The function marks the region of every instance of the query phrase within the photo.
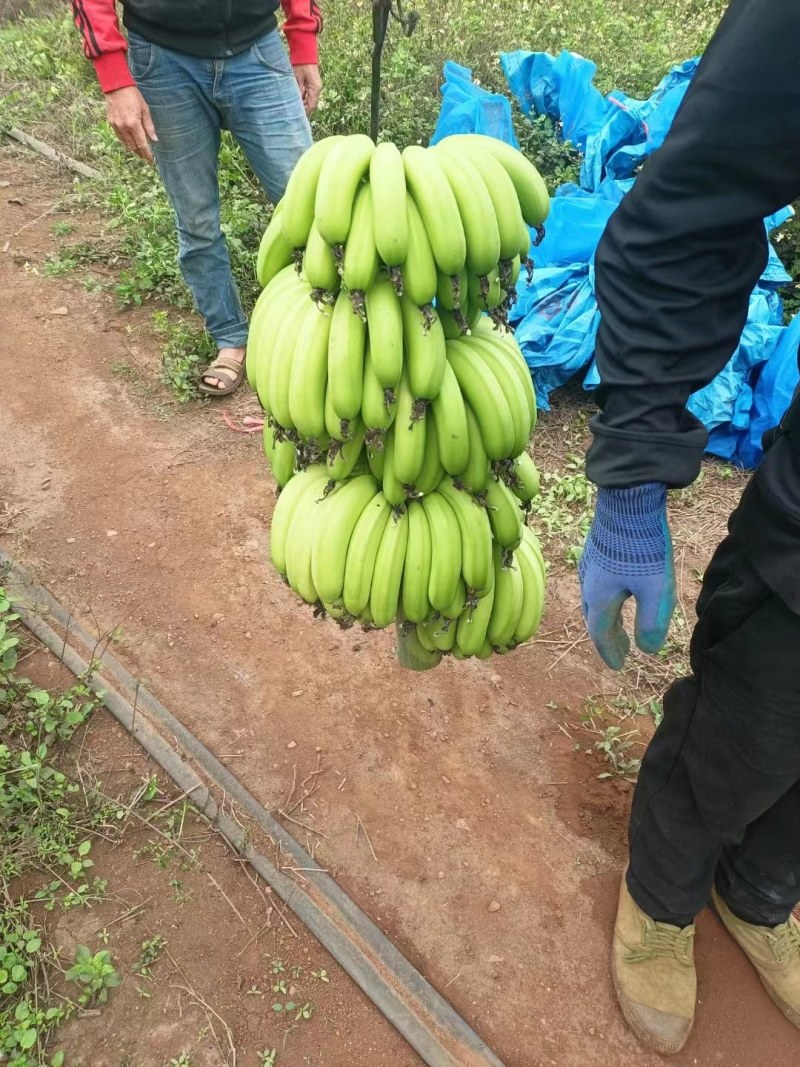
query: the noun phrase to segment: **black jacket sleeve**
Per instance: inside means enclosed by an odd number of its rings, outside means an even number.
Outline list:
[[[749,297],[764,268],[768,251],[763,219],[800,196],[800,0],[733,0],[706,52],[663,146],[654,154],[610,221],[596,255],[596,292],[602,318],[595,348],[601,383],[596,395],[602,412],[591,421],[594,439],[587,458],[588,477],[601,486],[623,487],[655,480],[676,488],[690,484],[697,476],[707,434],[684,406],[690,394],[708,383],[725,365],[736,348],[746,319]]]

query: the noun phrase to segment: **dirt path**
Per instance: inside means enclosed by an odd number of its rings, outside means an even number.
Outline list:
[[[3,300],[0,348],[0,503],[21,511],[1,540],[55,595],[97,628],[117,630],[116,653],[271,809],[322,760],[326,769],[311,808],[313,831],[292,830],[510,1067],[657,1064],[660,1058],[642,1053],[618,1014],[607,972],[608,938],[621,866],[629,786],[596,779],[600,769],[569,729],[589,694],[617,690],[583,642],[566,654],[548,639],[488,663],[447,663],[428,675],[412,676],[395,665],[391,635],[339,631],[333,624],[314,621],[267,566],[267,527],[275,494],[256,440],[233,435],[220,423],[218,407],[163,411],[166,395],[141,384],[157,377],[157,353],[140,315],[118,314],[108,298],[31,272],[52,246],[46,218],[15,237],[0,263]],[[677,1064],[787,1067],[797,1061],[800,1039],[769,1003],[756,979],[712,917],[701,917],[698,941],[701,999],[695,1035]],[[45,208],[52,194],[33,183],[41,168],[0,156],[12,181],[0,204],[0,244]],[[546,632],[556,634],[578,609],[571,578],[553,581]],[[378,1059],[367,1044],[345,1061],[353,1067],[406,1063],[409,1058]],[[378,858],[356,828],[361,819]]]

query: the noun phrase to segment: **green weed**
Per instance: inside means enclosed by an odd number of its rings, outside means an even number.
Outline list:
[[[50,977],[58,971],[57,955],[48,940],[44,917],[52,910],[84,906],[106,893],[106,881],[92,876],[91,834],[99,832],[111,837],[119,823],[119,806],[99,797],[88,782],[86,790],[70,779],[61,766],[61,749],[88,720],[97,703],[82,681],[62,693],[52,694],[17,674],[20,645],[16,616],[7,593],[0,586],[0,824],[3,828],[3,848],[0,857],[0,1061],[12,1067],[60,1067],[64,1059],[62,1051],[48,1052],[57,1028],[79,1006],[103,1003],[119,979],[107,950],[93,954],[84,946],[64,977],[81,987],[76,1000],[50,994]]]

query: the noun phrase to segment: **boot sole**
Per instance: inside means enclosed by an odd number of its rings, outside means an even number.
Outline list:
[[[691,1025],[686,1037],[679,1041],[670,1042],[659,1039],[643,1027],[635,1015],[628,998],[622,991],[618,977],[615,957],[612,948],[611,963],[612,981],[619,1006],[628,1025],[640,1042],[649,1048],[663,1055],[675,1055],[683,1049],[691,1032]]]
[[[727,924],[725,919],[717,906],[716,901],[712,896],[711,906],[715,915],[737,945],[741,949],[755,971],[764,989],[772,1001],[790,1023],[800,1030],[800,1013],[790,1006],[765,979],[758,968],[750,958],[747,952],[737,939],[734,933]]]

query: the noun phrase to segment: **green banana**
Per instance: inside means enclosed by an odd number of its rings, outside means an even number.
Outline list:
[[[443,310],[451,312],[458,311],[463,311],[466,305],[468,296],[468,276],[465,269],[459,275],[452,277],[442,274],[438,274],[437,284],[436,301],[437,310]]]
[[[468,275],[468,299],[471,304],[483,310],[491,310],[501,306],[505,298],[505,293],[502,287],[499,274],[499,265],[496,263],[481,279],[473,274]]]
[[[465,412],[467,424],[468,446],[468,462],[462,473],[458,477],[459,483],[463,485],[468,491],[477,495],[483,493],[487,487],[490,475],[491,464],[484,448],[479,424],[475,415],[469,405],[465,405]]]
[[[417,671],[424,671],[436,667],[441,661],[443,654],[435,649],[430,649],[421,642],[418,632],[418,627],[408,627],[398,619],[396,623],[396,653],[398,664],[407,669]]]
[[[515,428],[511,412],[503,390],[485,361],[470,346],[467,341],[447,341],[446,346],[447,358],[453,369],[465,399],[475,415],[480,427],[483,446],[490,459],[499,460],[514,454]]]
[[[488,640],[485,640],[480,649],[475,654],[476,658],[483,660],[488,660],[492,655],[494,650]]]
[[[257,279],[262,288],[267,286],[272,279],[276,277],[281,270],[293,263],[293,248],[285,235],[281,221],[282,208],[283,200],[276,207],[261,240],[258,252],[256,266],[256,273]]]
[[[463,312],[450,312],[444,309],[440,310],[437,308],[439,317],[446,340],[459,340],[471,333],[468,320],[466,316]]]
[[[336,261],[331,248],[321,236],[315,223],[312,223],[303,257],[303,269],[307,281],[312,289],[331,292],[338,292],[340,285],[340,277]]]
[[[277,332],[268,365],[267,410],[271,413],[280,426],[289,429],[294,427],[290,409],[290,380],[299,336],[308,322],[319,315],[318,310],[311,300],[304,300],[296,310],[292,308],[291,313],[287,314]]]
[[[363,184],[358,191],[353,206],[352,223],[343,256],[342,273],[343,284],[351,293],[354,305],[362,310],[363,295],[376,279],[378,271],[378,254],[375,242],[373,222],[372,192],[369,184]]]
[[[365,425],[369,429],[386,430],[392,425],[396,414],[396,397],[394,389],[385,389],[378,380],[373,362],[371,344],[368,344],[365,356],[361,414]]]
[[[529,547],[523,543],[515,554],[515,561],[520,571],[523,583],[523,599],[521,612],[513,637],[514,644],[520,644],[529,640],[538,629],[543,613],[545,601],[545,581],[541,570]]]
[[[346,620],[350,618],[341,600],[338,600],[332,603],[321,602],[326,615],[335,620]]]
[[[449,620],[436,620],[421,624],[425,636],[421,639],[426,648],[428,643],[436,650],[443,652],[450,652],[455,644],[457,625]]]
[[[325,416],[326,432],[330,439],[342,442],[349,440],[351,436],[350,427],[351,420],[341,420],[332,407],[330,381],[326,390],[325,399]]]
[[[390,518],[392,507],[380,491],[369,501],[359,517],[352,534],[347,550],[342,598],[347,611],[354,616],[360,616],[369,603],[372,582],[377,555],[386,525]]]
[[[385,439],[375,442],[374,438],[370,443],[366,445],[366,453],[369,469],[378,482],[382,484],[384,479],[386,454]]]
[[[533,428],[531,424],[530,410],[526,392],[511,360],[508,349],[496,346],[476,334],[470,338],[467,343],[484,361],[496,379],[506,399],[514,427],[514,439],[510,455],[516,456],[527,448]]]
[[[464,230],[466,242],[466,268],[477,276],[485,276],[495,269],[501,254],[501,243],[498,221],[492,198],[480,172],[466,156],[457,157],[446,152],[434,150],[436,161],[444,172],[455,197]]]
[[[344,139],[332,149],[323,162],[317,187],[314,215],[320,234],[335,250],[346,242],[350,232],[354,202],[361,182],[369,170],[371,158],[375,148],[373,141],[364,134],[355,134]]]
[[[446,620],[455,620],[461,615],[465,608],[466,604],[466,587],[462,577],[459,573],[458,588],[451,604],[440,612]]]
[[[281,223],[287,239],[293,248],[305,248],[314,219],[315,203],[319,178],[325,160],[335,147],[345,139],[341,135],[324,139],[315,143],[300,157],[289,179],[282,202],[284,206],[281,215]]]
[[[462,550],[462,573],[467,588],[479,595],[483,594],[490,585],[492,573],[492,534],[490,522],[485,508],[465,491],[457,489],[450,477],[446,476],[440,483],[438,490],[452,508],[457,518],[461,534]]]
[[[267,410],[269,366],[277,332],[284,322],[285,312],[290,304],[300,306],[300,296],[304,301],[306,289],[293,268],[288,268],[288,276],[283,272],[262,292],[255,306],[249,327],[248,346],[246,364],[248,382],[259,397],[261,404]]]
[[[512,332],[501,327],[495,326],[488,317],[484,316],[474,331],[476,338],[487,342],[494,347],[496,351],[506,356],[508,363],[517,376],[524,392],[529,412],[531,430],[535,429],[537,418],[537,403],[530,370],[519,346]]]
[[[271,471],[279,489],[283,489],[295,473],[297,454],[294,444],[288,440],[276,440],[274,427],[269,419],[265,419],[263,430],[263,448],[268,459]]]
[[[500,238],[500,253],[497,259],[508,260],[512,259],[519,253],[519,239],[520,227],[524,225],[517,195],[514,185],[501,163],[488,153],[471,153],[468,158],[482,178],[492,200]],[[437,149],[450,154],[457,159],[464,158],[464,153],[450,143],[451,138],[446,138],[437,145]]]
[[[321,600],[331,603],[341,596],[344,587],[346,558],[351,537],[361,514],[378,491],[377,482],[367,473],[340,484],[327,498],[323,515],[314,532],[311,566],[312,581]]]
[[[415,399],[432,400],[440,390],[447,360],[444,333],[437,314],[432,309],[425,314],[405,296],[401,301],[403,324],[403,342],[410,389]]]
[[[440,458],[437,434],[431,412],[427,416],[427,422],[425,442],[425,451],[421,470],[414,483],[413,489],[415,496],[424,496],[434,491],[445,474]]]
[[[400,513],[394,512],[387,523],[379,547],[372,580],[369,608],[373,625],[378,628],[385,627],[395,618],[399,601],[408,536],[408,514],[405,508]]]
[[[315,604],[319,598],[312,577],[312,555],[314,538],[329,501],[323,494],[324,485],[312,485],[305,491],[292,517],[285,540],[286,576],[291,588],[308,603]]]
[[[513,460],[513,464],[510,474],[510,489],[517,499],[526,503],[531,501],[539,494],[540,486],[540,477],[539,472],[532,458],[526,451]]]
[[[404,617],[410,622],[421,623],[427,618],[430,612],[430,604],[428,596],[432,561],[431,533],[427,517],[421,503],[413,500],[408,506],[408,531],[406,553],[402,581],[402,609]]]
[[[431,654],[436,652],[436,646],[432,638],[432,634],[433,628],[438,624],[435,622],[425,622],[427,623],[418,624],[415,629],[419,642],[422,648]]]
[[[432,553],[431,574],[428,595],[432,608],[441,613],[448,611],[456,600],[463,583],[461,576],[462,562],[462,548],[460,527],[453,508],[439,492],[433,492],[422,499],[421,503],[428,519],[431,536]]]
[[[369,172],[369,183],[372,190],[372,202],[375,244],[381,260],[390,268],[399,267],[406,259],[408,244],[408,224],[407,213],[403,208],[406,202],[406,182],[402,154],[392,142],[384,142],[377,146],[371,158]]]
[[[404,370],[399,386],[397,397],[397,414],[390,433],[394,440],[393,463],[395,475],[403,486],[413,486],[421,471],[424,459],[427,428],[427,408],[425,402],[417,400],[412,394],[407,374]]]
[[[424,221],[418,207],[410,195],[407,195],[408,236],[407,255],[401,269],[402,288],[404,293],[417,307],[425,307],[433,301],[436,295],[438,283],[437,267]]]
[[[501,163],[514,185],[523,218],[530,226],[537,227],[543,224],[549,214],[550,200],[546,186],[536,167],[519,151],[510,145],[495,138],[479,134],[458,134],[449,139],[451,144],[463,149],[472,161],[485,152],[491,155]]]
[[[512,641],[522,613],[524,593],[524,585],[521,572],[515,561],[510,567],[503,567],[501,552],[496,547],[494,555],[495,577],[493,606],[486,637],[491,646],[495,648],[505,648]]]
[[[418,145],[410,145],[402,153],[407,187],[423,219],[434,259],[440,271],[447,275],[458,275],[466,264],[466,239],[457,201],[446,176],[434,154]]]
[[[503,548],[513,550],[519,546],[523,535],[523,522],[519,502],[503,481],[493,476],[489,480],[485,493],[486,505],[494,539]]]
[[[383,465],[383,493],[386,498],[395,508],[404,504],[406,500],[406,490],[396,475],[394,461],[395,437],[393,430],[386,434],[383,452],[384,456]]]
[[[526,524],[523,529],[523,543],[529,550],[538,563],[542,576],[543,580],[546,580],[546,566],[539,540],[535,533]]]
[[[333,441],[329,447],[326,464],[331,478],[336,481],[343,481],[350,477],[363,453],[364,441],[366,431],[362,420],[359,418],[350,425],[351,436],[346,442]]]
[[[310,487],[314,487],[316,492],[321,493],[328,479],[327,469],[323,466],[315,465],[295,475],[281,492],[273,513],[270,528],[270,552],[273,565],[281,575],[286,576],[286,538],[294,514],[303,495]]]
[[[355,310],[347,294],[342,292],[338,296],[334,308],[329,341],[328,360],[328,377],[331,405],[339,419],[349,420],[355,418],[361,409],[366,338],[366,325]]]
[[[311,311],[306,313],[293,354],[290,376],[288,403],[291,422],[302,436],[315,438],[325,433],[325,401],[328,367],[328,345],[332,320],[331,308],[310,303]]]
[[[400,301],[389,278],[380,276],[366,292],[366,311],[371,355],[376,377],[384,389],[395,389],[399,383],[403,365],[403,321]]]
[[[469,441],[466,410],[463,395],[451,365],[446,361],[440,391],[432,401],[431,408],[438,441],[440,461],[445,471],[452,475],[460,475],[466,467],[469,459]]]
[[[492,613],[494,597],[494,583],[488,593],[474,605],[468,605],[464,612],[460,617],[457,624],[456,641],[457,646],[464,656],[478,656],[484,647],[487,632]]]

